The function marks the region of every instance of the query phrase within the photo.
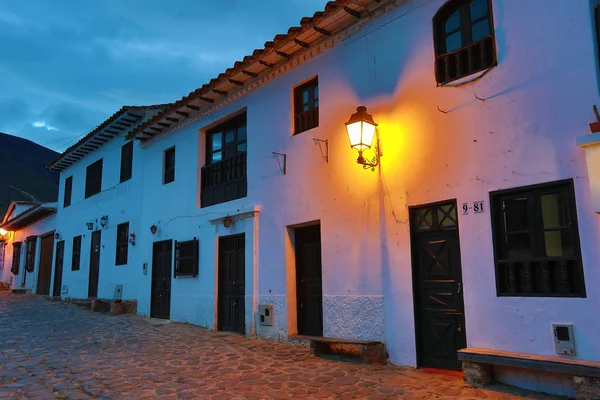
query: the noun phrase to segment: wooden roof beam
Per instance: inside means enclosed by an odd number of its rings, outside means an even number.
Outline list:
[[[295,43],[299,45],[304,48],[308,48],[311,46],[307,43],[297,39],[293,39]]]
[[[241,72],[246,75],[251,77],[254,78],[258,77],[258,74],[256,73],[245,70],[242,69]]]
[[[176,109],[175,113],[184,117],[189,117],[189,113],[184,112],[177,110]]]
[[[361,18],[361,13],[357,11],[345,6],[344,8],[343,6],[343,10],[350,15],[358,19]]]
[[[191,110],[195,111],[199,111],[201,109],[198,107],[187,104],[186,104],[185,108],[186,107]]]
[[[210,104],[214,103],[214,100],[209,98],[203,97],[199,97],[197,98],[207,103],[211,103]]]
[[[271,64],[262,60],[258,59],[260,60],[257,60],[260,64],[268,68],[272,68],[276,65],[275,64]]]
[[[228,80],[229,82],[235,85],[239,86],[243,86],[245,84],[242,82],[237,80],[229,79]]]
[[[290,59],[291,57],[291,55],[283,52],[281,51],[275,51],[276,54],[285,59]]]
[[[324,36],[331,36],[332,34],[331,32],[321,28],[315,26],[311,27],[318,33]]]
[[[223,96],[227,95],[228,92],[227,91],[219,90],[212,88],[214,89],[211,89],[213,92]]]
[[[176,123],[179,122],[179,119],[170,117],[165,117],[166,120]]]

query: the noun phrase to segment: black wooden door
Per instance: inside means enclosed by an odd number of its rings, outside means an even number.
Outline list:
[[[172,240],[154,242],[153,247],[152,267],[151,308],[150,315],[154,318],[170,319],[171,281],[172,257]]]
[[[245,333],[245,235],[241,235],[229,236],[219,238],[219,257],[218,261],[219,279],[218,310],[218,330]]]
[[[296,273],[297,305],[297,312],[298,334],[310,336],[323,336],[322,286],[322,270],[320,224],[306,227],[296,228],[295,235]]]
[[[413,279],[414,289],[416,333],[419,366],[450,369],[461,369],[461,364],[457,358],[457,350],[466,348],[466,339],[460,250],[456,201],[449,201],[410,209],[411,224]]]
[[[90,256],[89,278],[88,293],[88,297],[97,297],[98,291],[99,270],[100,264],[101,235],[101,231],[93,231],[91,239]]]
[[[41,239],[40,262],[39,266],[37,288],[36,293],[39,294],[48,295],[50,290],[50,283],[51,277],[54,242],[53,233],[45,236]]]
[[[61,296],[62,280],[63,265],[64,253],[64,241],[59,241],[56,246],[55,263],[55,267],[53,289],[53,296]]]

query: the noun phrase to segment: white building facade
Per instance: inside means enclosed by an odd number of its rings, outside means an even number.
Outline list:
[[[13,201],[7,211],[0,226],[1,232],[0,239],[0,252],[2,252],[1,277],[0,281],[13,290],[31,292],[35,294],[46,295],[51,293],[54,240],[54,232],[56,208],[56,203],[41,203],[25,201]]]
[[[600,349],[594,341],[600,326],[595,310],[600,301],[598,260],[599,229],[585,154],[595,142],[584,139],[598,95],[598,53],[592,2],[581,0],[511,2],[506,0],[448,1],[341,1],[265,45],[201,88],[129,130],[128,139],[135,138],[132,181],[128,189],[118,184],[118,171],[105,170],[99,197],[83,200],[83,187],[73,185],[73,206],[58,210],[57,230],[65,238],[86,234],[86,223],[108,215],[102,235],[98,297],[111,296],[116,284],[123,284],[123,297],[138,300],[138,313],[277,341],[305,335],[384,341],[392,364],[460,369],[455,352],[465,346],[555,357],[553,324],[572,325],[577,349],[572,359],[600,361]],[[363,105],[378,125],[375,140],[359,165],[344,124]],[[83,239],[80,276],[65,269],[63,281],[70,297],[87,297],[89,239]],[[116,227],[127,220],[136,240],[126,267],[114,266]],[[528,381],[507,367],[496,372],[503,381],[572,395],[566,380],[551,387],[544,380]],[[89,164],[104,156],[102,147],[61,172],[60,194],[70,173],[81,182]]]

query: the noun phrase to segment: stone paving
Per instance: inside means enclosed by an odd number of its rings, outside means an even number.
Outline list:
[[[472,388],[463,383],[460,373],[419,370],[389,366],[369,366],[311,357],[308,349],[269,341],[249,339],[233,334],[211,332],[195,326],[128,315],[112,316],[78,308],[74,305],[48,301],[31,295],[0,292],[0,399],[280,399],[365,399],[372,400],[395,399],[516,399],[520,398],[551,399],[556,398],[499,385],[486,390]]]

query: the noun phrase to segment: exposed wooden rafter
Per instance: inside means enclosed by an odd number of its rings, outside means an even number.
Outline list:
[[[242,69],[241,72],[246,75],[251,77],[254,78],[258,77],[258,74],[253,72],[252,72]]]
[[[209,98],[203,97],[199,97],[197,98],[207,103],[212,103],[210,104],[214,103],[214,100]]]
[[[223,96],[227,95],[228,92],[227,91],[219,90],[212,88],[214,89],[211,89],[213,92]]]
[[[361,13],[348,7],[343,7],[343,10],[350,15],[358,19],[361,18]]]
[[[309,48],[310,46],[311,45],[307,43],[299,40],[298,39],[294,39],[294,42],[304,48]]]
[[[314,26],[313,25],[313,29],[318,33],[324,36],[331,36],[332,34],[332,33],[324,29]]]
[[[228,80],[229,82],[235,85],[239,86],[243,86],[244,84],[245,83],[237,80],[229,79]]]
[[[275,64],[271,64],[262,60],[258,59],[260,60],[256,60],[259,61],[257,62],[264,66],[268,68],[272,68],[276,65]]]

